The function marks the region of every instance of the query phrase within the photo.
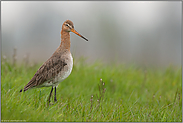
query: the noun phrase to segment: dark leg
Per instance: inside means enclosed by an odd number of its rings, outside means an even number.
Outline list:
[[[50,94],[47,101],[50,102],[51,94],[52,96],[53,86],[50,93]]]
[[[54,101],[56,102],[57,101],[56,96],[56,86],[55,89],[55,94]]]

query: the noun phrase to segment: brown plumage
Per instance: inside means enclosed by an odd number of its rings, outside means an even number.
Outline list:
[[[68,20],[67,20],[63,23],[61,33],[61,43],[60,45],[50,58],[39,68],[33,77],[29,82],[24,88],[23,91],[25,91],[31,88],[38,87],[47,87],[52,86],[52,87],[48,100],[50,103],[50,99],[53,89],[54,87],[55,89],[55,96],[54,101],[57,101],[56,96],[56,88],[59,83],[69,76],[72,70],[73,64],[73,60],[72,56],[70,52],[70,31],[74,32],[74,33],[88,41],[88,40],[77,32],[74,28],[72,21]],[[19,91],[22,92],[22,89]]]
[[[24,88],[24,91],[28,90],[30,88],[43,85],[44,87],[43,83],[47,81],[49,82],[53,81],[53,78],[58,75],[58,73],[68,64],[64,61],[66,60],[61,59],[59,54],[55,55],[54,53],[52,56],[52,57],[47,60],[38,70],[33,77],[29,82]]]

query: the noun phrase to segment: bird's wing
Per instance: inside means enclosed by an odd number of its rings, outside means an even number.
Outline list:
[[[28,89],[42,84],[47,81],[51,80],[63,69],[65,65],[67,65],[66,61],[65,63],[65,60],[62,59],[62,60],[59,58],[55,56],[53,56],[45,62],[37,71],[33,77],[29,82],[24,88],[24,91],[28,90]]]

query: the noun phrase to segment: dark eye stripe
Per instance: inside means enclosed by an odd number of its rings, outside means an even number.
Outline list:
[[[72,27],[68,24],[65,25],[68,26],[71,30]]]

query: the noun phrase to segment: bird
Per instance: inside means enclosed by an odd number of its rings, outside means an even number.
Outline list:
[[[71,46],[70,39],[70,32],[72,32],[79,36],[87,41],[89,40],[87,39],[80,34],[74,29],[74,25],[72,21],[68,20],[67,20],[63,23],[61,31],[61,42],[59,46],[49,59],[45,62],[42,65],[37,71],[32,78],[23,89],[20,90],[20,92],[25,91],[32,88],[49,87],[51,86],[52,88],[47,100],[50,104],[50,100],[53,90],[54,89],[55,89],[54,98],[54,102],[57,102],[56,93],[56,89],[59,83],[68,77],[71,73],[73,66],[73,59],[72,55],[70,51],[70,44]]]

